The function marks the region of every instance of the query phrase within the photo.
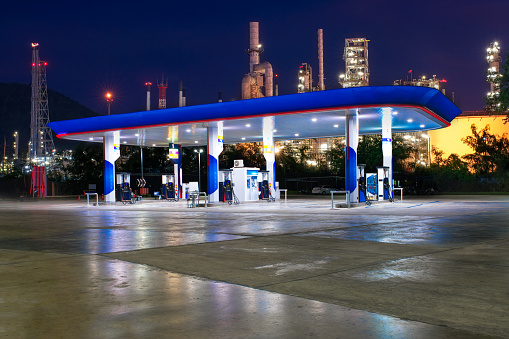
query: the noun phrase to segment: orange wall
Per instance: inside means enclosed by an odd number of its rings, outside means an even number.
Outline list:
[[[505,133],[509,133],[509,123],[505,124],[503,122],[504,116],[476,116],[474,117],[459,117],[454,119],[449,127],[437,130],[429,131],[430,142],[432,146],[438,147],[440,150],[444,151],[444,158],[448,157],[451,153],[455,153],[461,156],[473,152],[473,150],[462,142],[461,138],[472,135],[470,126],[475,123],[478,131],[488,125],[490,125],[490,129],[489,133],[501,136]]]

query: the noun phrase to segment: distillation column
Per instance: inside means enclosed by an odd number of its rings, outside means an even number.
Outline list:
[[[115,203],[115,162],[120,156],[120,131],[115,131],[113,132],[106,132],[104,138],[104,195],[105,203]]]
[[[356,203],[358,198],[357,169],[357,151],[359,134],[358,119],[358,109],[348,109],[346,115],[346,124],[345,128],[346,132],[345,167],[345,189],[350,192],[350,203]]]

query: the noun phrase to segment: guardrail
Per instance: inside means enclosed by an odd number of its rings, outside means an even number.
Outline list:
[[[279,192],[284,192],[285,194],[285,205],[287,202],[287,191],[289,190],[285,189],[279,189]]]
[[[93,193],[85,192],[85,194],[87,197],[87,205],[91,204],[89,202],[89,198],[91,195],[95,195],[96,197],[96,206],[99,206],[98,199],[98,195],[97,193]]]
[[[331,191],[331,196],[332,208],[334,208],[334,194],[345,194],[347,206],[347,208],[350,208],[350,191],[346,191],[347,190],[343,191]]]
[[[204,202],[203,202],[205,207],[207,207],[207,194],[204,192],[192,191],[190,192],[189,193],[189,197],[187,200],[187,207],[191,208],[196,207],[198,207],[200,203],[200,197],[203,197]]]

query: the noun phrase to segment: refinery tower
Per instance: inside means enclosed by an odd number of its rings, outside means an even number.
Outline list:
[[[250,58],[250,72],[244,76],[242,80],[242,99],[248,99],[273,96],[273,81],[274,79],[272,65],[268,62],[260,63],[260,56],[263,51],[262,45],[259,42],[259,22],[250,22],[250,44],[249,48],[246,52]]]

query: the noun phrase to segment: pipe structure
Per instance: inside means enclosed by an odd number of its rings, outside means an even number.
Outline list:
[[[251,98],[250,91],[250,83],[251,77],[249,74],[245,74],[242,80],[242,100]]]
[[[264,82],[265,90],[265,95],[266,97],[273,96],[273,78],[274,80],[272,65],[268,62],[262,62],[264,63],[254,65],[254,72],[265,74],[265,84]]]
[[[324,72],[323,65],[323,29],[318,29],[318,57],[319,65],[318,82],[319,90],[321,91],[325,89],[324,84],[324,75],[323,70]]]

